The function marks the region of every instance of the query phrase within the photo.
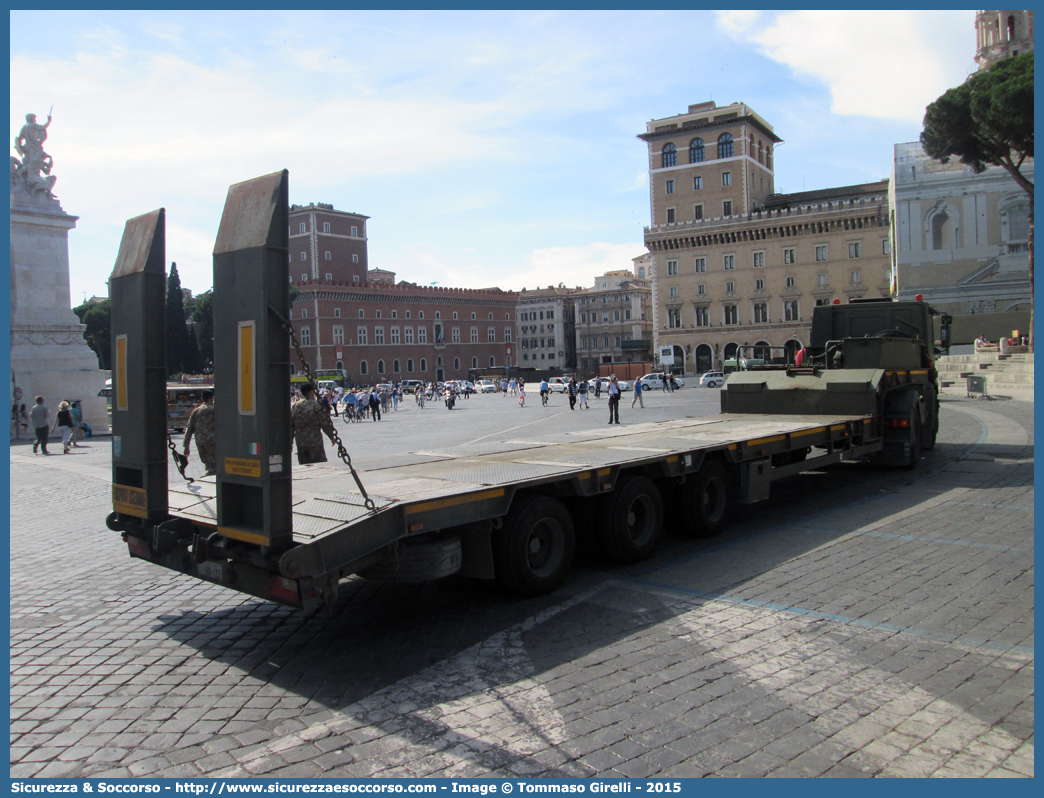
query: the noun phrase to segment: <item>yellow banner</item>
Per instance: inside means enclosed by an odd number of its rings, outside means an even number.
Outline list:
[[[226,474],[230,475],[257,478],[261,478],[261,460],[249,458],[236,458],[226,457],[224,465]]]
[[[255,415],[255,345],[254,338],[255,326],[253,321],[239,322],[239,350],[238,354],[239,366],[239,413],[245,415]]]
[[[117,335],[116,348],[116,368],[114,376],[116,380],[116,409],[120,411],[128,410],[127,367],[127,334]]]
[[[117,512],[143,518],[147,517],[147,495],[144,489],[113,483],[112,490],[113,508]]]

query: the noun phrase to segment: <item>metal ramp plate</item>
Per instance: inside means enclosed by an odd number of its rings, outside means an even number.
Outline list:
[[[488,485],[496,485],[554,475],[575,470],[571,465],[534,464],[522,462],[510,461],[445,471],[440,475],[453,480]]]

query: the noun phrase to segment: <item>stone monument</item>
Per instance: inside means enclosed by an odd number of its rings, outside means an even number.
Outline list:
[[[11,402],[32,406],[35,395],[42,395],[54,416],[60,400],[80,400],[84,420],[97,432],[109,431],[107,400],[99,396],[110,374],[100,369],[97,355],[88,347],[82,335],[85,327],[71,310],[69,272],[68,231],[74,227],[78,217],[67,214],[52,191],[57,178],[51,174],[53,161],[43,148],[51,118],[49,113],[46,124],[39,124],[34,114],[27,114],[26,123],[15,138],[15,149],[20,157],[11,157],[10,233],[10,333]]]

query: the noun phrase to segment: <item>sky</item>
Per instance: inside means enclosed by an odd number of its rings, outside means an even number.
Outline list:
[[[291,203],[323,202],[368,216],[369,265],[421,284],[512,289],[582,285],[644,253],[643,228],[650,219],[646,145],[637,138],[648,120],[684,113],[689,104],[746,102],[785,140],[776,150],[776,191],[791,192],[868,182],[889,176],[894,143],[918,140],[925,106],[974,70],[974,11],[608,11],[37,12],[11,11],[11,141],[30,112],[42,121],[54,106],[46,149],[54,158],[55,192],[66,212],[80,217],[69,237],[71,295],[75,304],[106,291],[126,219],[165,206],[168,261],[176,261],[183,286],[199,293],[212,287],[212,247],[229,184],[289,168]]]

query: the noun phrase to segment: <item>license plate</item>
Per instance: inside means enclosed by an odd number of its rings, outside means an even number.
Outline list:
[[[224,568],[223,564],[214,562],[206,561],[198,565],[198,572],[203,577],[217,581],[224,581]]]

